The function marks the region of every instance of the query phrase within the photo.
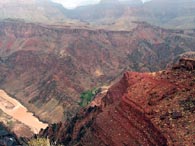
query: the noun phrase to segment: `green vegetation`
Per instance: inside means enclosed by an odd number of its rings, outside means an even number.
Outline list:
[[[13,127],[14,124],[12,120],[8,120],[7,122],[7,126],[10,128],[14,128]]]
[[[33,139],[28,142],[28,145],[31,146],[50,146],[50,144],[49,139],[41,138],[36,138],[38,139]]]
[[[57,145],[55,144],[51,144],[48,138],[38,138],[36,139],[31,139],[28,143],[29,146],[63,146],[58,144]]]
[[[88,90],[83,92],[83,94],[82,92],[80,97],[82,101],[78,104],[83,107],[84,107],[88,105],[93,99],[96,94],[98,93],[98,89],[96,88],[91,89],[93,90]]]

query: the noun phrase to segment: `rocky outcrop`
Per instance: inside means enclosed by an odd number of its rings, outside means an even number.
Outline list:
[[[179,61],[179,63],[177,65],[173,66],[173,69],[177,69],[184,68],[188,70],[192,70],[190,71],[194,70],[195,66],[195,59],[185,58],[181,58]]]
[[[63,123],[51,125],[40,133],[41,136],[49,137],[53,142],[62,143],[65,145],[84,145],[89,146],[93,145],[102,146],[110,145],[115,146],[120,146],[157,145],[161,146],[164,145],[195,145],[194,136],[194,115],[195,111],[194,96],[193,96],[195,92],[194,71],[178,69],[179,70],[169,70],[153,73],[144,73],[126,72],[121,80],[110,88],[106,96],[102,100],[102,104],[97,107],[88,107],[74,117],[71,121]]]

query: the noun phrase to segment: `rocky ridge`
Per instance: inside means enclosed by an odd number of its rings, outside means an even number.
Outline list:
[[[102,146],[111,145],[115,146],[134,145],[132,146],[141,145],[160,145],[158,146],[167,145],[195,145],[194,136],[195,136],[194,121],[195,106],[194,89],[195,85],[194,81],[195,73],[194,69],[190,69],[180,61],[177,68],[173,68],[169,70],[165,70],[160,72],[150,73],[146,73],[126,72],[121,80],[110,88],[106,95],[102,99],[101,105],[92,107],[90,106],[79,113],[69,122],[54,124],[50,126],[39,134],[42,136],[47,136],[55,142],[64,144],[65,145],[84,145],[88,146],[93,145]],[[187,62],[189,60],[182,59],[186,61]]]

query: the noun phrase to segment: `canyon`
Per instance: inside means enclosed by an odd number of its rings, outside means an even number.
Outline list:
[[[43,121],[47,121],[51,123],[60,121],[64,119],[69,115],[73,115],[79,108],[79,96],[83,91],[88,90],[94,87],[100,87],[109,83],[122,75],[125,70],[145,72],[146,71],[156,71],[166,68],[166,65],[172,61],[178,56],[185,52],[191,51],[195,50],[194,45],[195,39],[193,30],[188,31],[178,30],[177,31],[164,29],[150,25],[146,23],[135,22],[137,27],[131,31],[115,31],[99,30],[83,29],[60,27],[20,22],[5,21],[0,23],[0,45],[1,49],[0,54],[1,58],[0,65],[0,87],[23,104]]]
[[[49,125],[46,129],[42,129],[40,133],[33,137],[42,137],[49,138],[52,143],[68,145],[104,146],[109,145],[115,146],[142,145],[194,145],[194,106],[194,67],[195,45],[194,12],[195,0],[154,0],[144,3],[131,0],[122,1],[114,0],[102,1],[98,4],[79,7],[73,10],[64,9],[61,5],[48,0],[32,0],[28,1],[20,0],[6,0],[0,2],[0,103],[1,107],[0,114],[0,120],[5,123],[0,125],[3,132],[7,131],[0,139],[0,144],[6,142],[10,135],[15,139],[15,143],[20,143],[17,137],[31,137],[41,129]],[[92,96],[85,104],[81,104],[83,100],[82,94],[91,92]],[[18,135],[16,136],[4,128],[6,125]],[[28,118],[20,117],[26,114]]]
[[[100,88],[105,85],[109,85],[122,75],[126,70],[144,72],[150,72],[164,69],[176,58],[185,52],[194,51],[195,34],[194,30],[171,30],[158,27],[142,22],[135,22],[136,28],[130,31],[113,31],[101,29],[79,28],[61,26],[27,23],[19,21],[13,21],[8,20],[0,22],[0,72],[0,88],[8,93],[26,107],[29,111],[34,113],[40,120],[50,123],[56,123],[70,118],[82,108],[79,106],[80,98],[80,94],[84,91],[89,90],[95,87]]]

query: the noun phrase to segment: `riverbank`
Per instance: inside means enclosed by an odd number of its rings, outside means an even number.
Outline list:
[[[42,128],[46,128],[48,126],[47,124],[40,121],[39,120],[38,118],[34,116],[34,114],[29,112],[27,108],[23,106],[20,102],[13,98],[8,95],[4,90],[0,90],[0,109],[7,114],[17,120],[29,127],[33,133],[37,134],[40,130]]]

